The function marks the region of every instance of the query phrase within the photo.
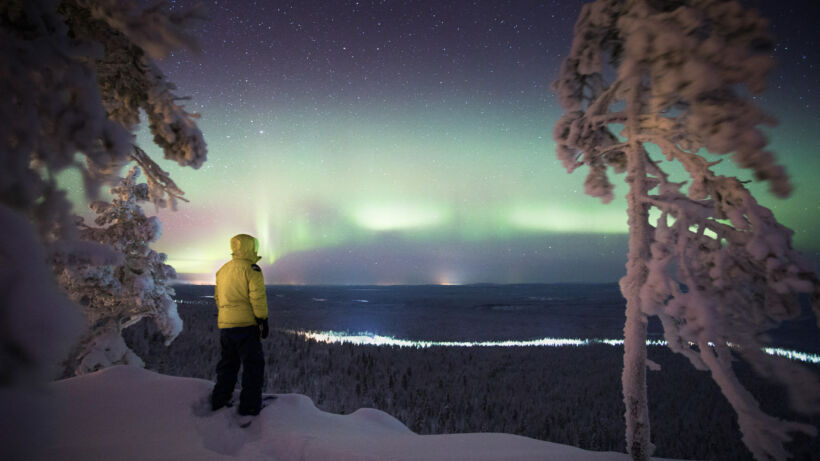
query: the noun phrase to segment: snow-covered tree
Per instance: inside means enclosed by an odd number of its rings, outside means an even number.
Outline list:
[[[17,251],[18,241],[11,238],[0,239],[0,260],[2,267],[24,272],[54,258],[65,264],[80,266],[94,264],[110,267],[124,258],[113,248],[84,240],[76,224],[67,195],[57,186],[56,173],[74,167],[83,175],[87,196],[93,200],[104,183],[113,183],[122,166],[133,160],[142,167],[148,179],[148,198],[159,206],[172,205],[182,193],[152,159],[134,145],[134,131],[144,110],[156,143],[163,149],[165,157],[185,166],[198,167],[207,159],[204,141],[194,121],[195,116],[186,112],[153,61],[180,47],[195,48],[194,40],[185,30],[188,24],[199,17],[198,9],[174,12],[161,3],[145,8],[133,2],[113,0],[11,0],[0,3],[0,94],[4,95],[0,110],[0,210],[4,218],[23,219],[34,225],[42,251],[31,252],[36,261],[7,259]],[[11,325],[10,316],[18,312],[30,313],[35,324],[41,312],[34,296],[11,298],[20,305],[4,305],[0,313],[0,323]],[[15,275],[11,270],[3,273],[2,283],[7,286]],[[5,350],[25,349],[24,345],[5,344]],[[141,298],[122,299],[126,309]],[[55,283],[52,275],[41,280],[43,286]],[[71,302],[53,302],[55,310]],[[138,237],[121,235],[125,243]],[[39,268],[31,273],[43,275]]]
[[[774,123],[774,119],[756,107],[749,95],[761,92],[773,63],[767,21],[734,1],[708,0],[598,0],[583,7],[575,26],[573,44],[553,86],[566,112],[554,129],[558,157],[569,172],[583,165],[590,167],[585,183],[586,192],[607,202],[614,196],[607,168],[626,173],[629,237],[627,272],[619,284],[627,302],[623,377],[627,448],[635,460],[648,460],[652,451],[646,393],[646,328],[648,316],[659,316],[670,348],[686,356],[697,369],[708,370],[736,411],[745,444],[758,460],[783,459],[788,455],[783,446],[793,432],[816,433],[815,427],[767,416],[738,380],[732,369],[733,354],[744,358],[760,374],[785,384],[794,409],[803,412],[820,412],[820,386],[815,375],[790,362],[770,357],[761,350],[765,331],[800,312],[798,293],[811,293],[816,314],[820,317],[820,285],[811,265],[791,246],[792,231],[777,222],[772,212],[759,204],[739,179],[718,174],[705,154],[726,155],[741,169],[750,169],[756,180],[767,181],[774,196],[787,197],[791,190],[786,172],[766,148],[767,140],[759,126]],[[664,160],[682,168],[689,181],[674,182],[674,172]],[[653,226],[648,212],[657,208],[661,216]]]
[[[146,317],[151,318],[165,337],[168,345],[183,328],[173,297],[174,291],[168,284],[177,277],[174,268],[164,263],[166,255],[150,249],[149,244],[159,238],[161,230],[159,218],[146,216],[139,204],[149,199],[149,185],[136,182],[141,170],[135,165],[117,186],[111,189],[112,203],[96,201],[90,205],[96,214],[95,227],[85,225],[80,217],[81,239],[107,245],[123,257],[119,261],[108,264],[90,262],[69,264],[58,254],[56,264],[58,281],[67,291],[72,299],[83,307],[90,329],[78,346],[69,361],[70,373],[82,374],[115,364],[144,364],[127,346],[120,334],[123,329]]]

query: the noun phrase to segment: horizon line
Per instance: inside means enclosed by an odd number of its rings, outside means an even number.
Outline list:
[[[324,282],[310,283],[266,283],[265,286],[278,287],[319,286],[336,287],[359,287],[357,286],[380,287],[413,286],[419,287],[436,286],[442,287],[447,286],[461,286],[465,287],[474,286],[510,286],[533,285],[605,285],[618,284],[618,281],[602,282],[569,281],[567,282],[482,282],[460,283],[436,283],[432,282],[424,283],[328,283]],[[171,285],[203,286],[214,286],[214,283],[200,283],[183,280],[175,280]]]

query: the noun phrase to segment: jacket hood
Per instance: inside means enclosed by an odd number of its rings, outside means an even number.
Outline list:
[[[239,234],[231,238],[230,244],[233,258],[236,259],[244,259],[252,261],[254,263],[260,260],[262,258],[257,255],[258,247],[258,240],[252,236],[247,234]]]

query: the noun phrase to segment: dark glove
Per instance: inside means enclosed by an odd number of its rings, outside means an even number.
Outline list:
[[[256,318],[256,321],[260,330],[260,336],[263,340],[264,339],[268,337],[269,333],[268,319],[267,318],[261,319],[263,318]]]

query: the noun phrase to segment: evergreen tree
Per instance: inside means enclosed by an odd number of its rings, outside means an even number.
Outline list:
[[[652,453],[646,395],[646,317],[659,316],[670,348],[686,356],[697,369],[708,370],[736,411],[744,442],[758,460],[786,458],[783,446],[793,432],[816,433],[812,426],[779,420],[764,413],[736,378],[731,363],[735,353],[747,360],[759,374],[775,378],[787,386],[793,408],[807,413],[820,411],[820,386],[813,374],[787,361],[772,358],[761,351],[762,332],[799,313],[798,292],[813,295],[815,313],[820,315],[820,284],[810,264],[791,246],[792,231],[778,223],[770,210],[758,204],[740,179],[718,174],[704,152],[729,156],[739,168],[751,170],[756,180],[768,181],[771,193],[785,198],[791,191],[786,172],[766,148],[767,140],[758,125],[775,123],[746,94],[762,92],[772,61],[767,22],[755,12],[746,10],[736,1],[704,0],[598,0],[584,6],[575,26],[573,43],[554,87],[566,112],[554,129],[558,156],[569,173],[583,165],[590,167],[585,183],[586,193],[610,202],[613,189],[607,171],[626,172],[629,234],[627,273],[619,283],[627,301],[623,379],[627,448],[635,460],[647,460]],[[675,182],[662,161],[679,163],[690,180]],[[655,226],[650,222],[649,211],[655,207],[661,214]]]
[[[55,174],[72,167],[82,174],[88,198],[94,201],[102,184],[114,184],[122,166],[134,160],[147,175],[149,199],[159,206],[173,205],[182,192],[148,155],[134,145],[134,133],[142,110],[146,115],[156,143],[163,149],[165,157],[185,166],[197,168],[206,160],[206,145],[194,121],[196,114],[188,114],[153,61],[180,47],[195,48],[195,41],[184,29],[201,16],[198,10],[172,11],[162,3],[146,8],[131,2],[112,0],[12,0],[0,3],[0,55],[4,64],[0,70],[0,92],[5,97],[0,112],[0,210],[5,228],[20,218],[33,224],[40,248],[30,251],[58,264],[82,266],[97,265],[109,267],[120,263],[124,256],[109,246],[83,240],[65,192],[57,185]],[[8,255],[15,254],[18,240],[11,235],[0,242],[0,265],[39,274],[39,260],[12,261]],[[1,323],[11,324],[12,311],[37,312],[26,303],[33,299],[29,294],[7,297],[22,305],[3,304],[0,314]],[[32,348],[17,340],[15,335],[3,335],[3,350],[24,353]],[[1,283],[18,291],[32,287],[12,285],[15,273],[3,273]],[[140,299],[122,299],[124,305],[132,305]],[[69,305],[64,299],[52,303],[55,307]],[[45,285],[53,283],[53,276],[41,281]],[[23,374],[23,367],[13,368]]]
[[[141,109],[147,114],[155,142],[163,148],[166,157],[184,166],[199,167],[206,159],[205,144],[191,114],[186,113],[153,61],[178,48],[195,48],[195,41],[185,30],[191,21],[201,16],[198,10],[172,11],[161,2],[146,9],[132,2],[113,0],[7,0],[0,3],[0,93],[4,96],[0,109],[0,224],[4,230],[0,245],[0,284],[5,287],[0,307],[2,380],[1,411],[15,429],[6,433],[11,458],[30,458],[25,451],[37,446],[42,435],[37,428],[49,409],[40,403],[39,387],[55,376],[55,362],[64,357],[70,343],[78,337],[80,317],[75,306],[57,287],[48,266],[52,261],[69,265],[114,267],[126,258],[106,245],[82,240],[67,196],[54,179],[58,173],[71,167],[81,173],[89,200],[94,200],[102,184],[113,184],[122,166],[135,159],[147,175],[151,201],[161,206],[172,204],[182,193],[152,159],[134,147],[134,133]],[[123,299],[123,305],[134,305],[139,298]]]
[[[177,307],[172,298],[174,291],[168,284],[177,277],[174,268],[164,263],[166,256],[151,249],[149,244],[160,237],[161,227],[157,217],[146,217],[139,204],[149,200],[149,185],[137,182],[141,170],[135,165],[117,186],[111,189],[112,203],[97,201],[90,205],[97,215],[94,222],[98,227],[86,226],[80,217],[80,236],[83,240],[106,245],[123,256],[116,264],[81,263],[77,264],[56,263],[58,281],[74,301],[82,306],[90,328],[68,361],[69,374],[82,374],[115,364],[144,364],[126,345],[121,334],[121,330],[147,317],[153,320],[169,345],[182,329],[182,322],[177,312]]]

